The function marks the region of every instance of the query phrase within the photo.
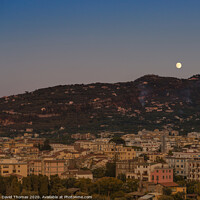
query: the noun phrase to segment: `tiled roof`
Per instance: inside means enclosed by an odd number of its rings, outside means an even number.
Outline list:
[[[175,187],[179,186],[177,183],[173,182],[170,182],[166,183],[159,183],[162,185],[166,187]]]

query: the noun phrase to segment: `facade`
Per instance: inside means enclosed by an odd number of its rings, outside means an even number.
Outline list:
[[[188,180],[200,181],[200,160],[190,160],[188,163],[189,166],[188,177],[187,176]]]
[[[172,182],[170,183],[161,183],[160,185],[164,188],[170,188],[172,192],[172,195],[177,194],[175,193],[181,192],[185,193],[185,200],[186,198],[186,187],[185,186],[181,186],[176,183]]]
[[[176,175],[178,175],[186,177],[188,176],[188,172],[189,168],[188,161],[192,159],[186,158],[179,158],[172,156],[170,157],[166,157],[166,161],[169,165],[170,167],[174,168]]]
[[[164,165],[156,167],[150,172],[151,174],[150,178],[151,176],[151,178],[150,182],[157,183],[166,183],[173,182],[173,169],[168,167],[168,165]]]
[[[141,158],[137,158],[132,160],[128,160],[120,161],[116,162],[116,177],[121,174],[125,174],[127,178],[131,178],[136,179],[143,181],[147,181],[155,183],[172,182],[173,180],[173,169],[168,166],[167,164],[155,163],[150,163],[143,160],[145,159]]]
[[[165,158],[165,154],[156,152],[154,153],[155,152],[151,153],[147,153],[148,156],[150,161],[155,162],[159,160],[163,160],[162,159],[164,160]]]
[[[71,178],[75,178],[77,179],[82,178],[89,179],[93,180],[93,175],[91,171],[89,170],[83,170],[73,169],[69,169],[62,173],[60,177],[63,179]]]
[[[189,162],[193,160],[198,159],[200,158],[200,153],[188,152],[173,152],[173,156],[168,156],[166,157],[166,161],[169,165],[169,166],[174,168],[176,174],[182,176],[187,177],[189,175],[189,171],[190,165],[189,167]]]
[[[117,146],[107,148],[104,152],[108,157],[112,159],[123,160],[131,160],[135,158],[136,156],[136,152],[134,148],[130,147],[125,147],[122,145],[115,145]]]
[[[29,161],[28,170],[28,174],[40,175],[39,174],[45,175],[49,177],[52,175],[56,175],[61,176],[61,174],[65,171],[66,167],[65,162],[64,160],[31,160],[33,161]]]
[[[0,175],[2,176],[15,175],[25,177],[27,176],[27,163],[22,161],[19,161],[15,159],[3,159],[5,160],[1,160],[0,165]]]

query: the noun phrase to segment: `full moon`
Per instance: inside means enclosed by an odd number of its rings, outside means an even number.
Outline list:
[[[177,64],[176,62],[176,68],[180,69],[182,66],[182,64],[178,62]]]

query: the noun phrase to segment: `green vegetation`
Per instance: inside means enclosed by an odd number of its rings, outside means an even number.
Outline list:
[[[114,137],[108,142],[113,142],[117,144],[121,144],[125,145],[125,141],[120,137]]]
[[[185,200],[185,193],[179,192],[173,195],[164,195],[160,197],[159,196],[159,200]]]
[[[110,177],[115,177],[116,175],[116,163],[114,162],[107,162],[106,167],[97,168],[92,171],[94,179],[95,178]]]
[[[38,147],[40,151],[51,151],[52,149],[49,143],[49,141],[47,138],[44,142],[43,146],[42,144],[41,146],[40,143]]]
[[[124,197],[126,192],[136,191],[138,186],[137,181],[133,180],[128,180],[124,182],[116,178],[112,177],[105,177],[101,178],[94,182],[89,179],[72,179],[74,178],[66,179],[61,179],[57,176],[51,176],[50,180],[47,176],[39,175],[40,176],[32,175],[23,178],[22,182],[19,182],[15,176],[8,177],[4,177],[0,176],[0,194],[5,195],[41,195],[39,196],[46,195],[71,195],[70,188],[78,188],[80,191],[75,195],[91,195],[98,199],[105,199],[106,197],[110,197],[109,199],[113,200],[119,197],[119,198]]]

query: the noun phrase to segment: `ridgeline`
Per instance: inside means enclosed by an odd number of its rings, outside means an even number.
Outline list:
[[[193,131],[200,131],[200,75],[196,75],[188,79],[181,79],[169,77],[162,77],[154,75],[146,75],[134,81],[110,84],[106,83],[95,83],[86,85],[82,84],[68,85],[63,85],[41,89],[23,94],[0,98],[0,131],[1,136],[15,136],[31,130],[36,133],[53,137],[67,137],[73,133],[92,133],[96,134],[106,131],[111,132],[132,133],[136,133],[140,130],[145,129],[152,130],[156,128],[160,129],[167,128],[177,130],[182,134]]]

